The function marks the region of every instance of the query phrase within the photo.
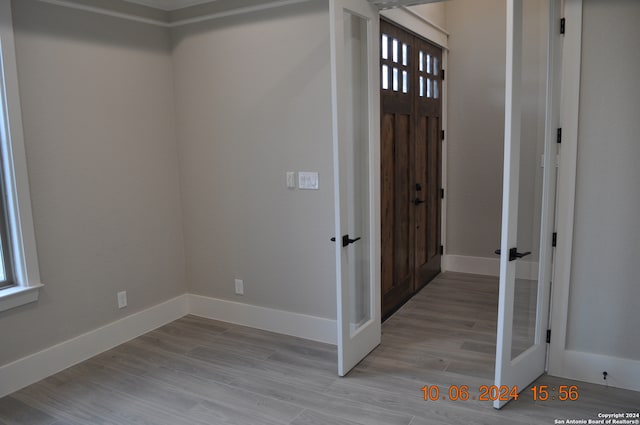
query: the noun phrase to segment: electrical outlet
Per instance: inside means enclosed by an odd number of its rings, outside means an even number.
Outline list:
[[[118,308],[121,309],[127,307],[127,293],[126,291],[122,291],[117,293]]]
[[[243,295],[244,293],[243,280],[239,279],[235,279],[235,294],[239,295]]]

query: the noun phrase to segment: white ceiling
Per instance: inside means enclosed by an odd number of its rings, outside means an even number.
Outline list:
[[[169,11],[191,6],[199,4],[208,3],[216,0],[126,0],[126,1],[159,9]]]

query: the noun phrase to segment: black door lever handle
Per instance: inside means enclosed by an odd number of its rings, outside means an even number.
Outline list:
[[[531,254],[531,252],[530,251],[522,253],[517,252],[517,248],[511,248],[509,251],[509,261],[513,261],[517,259],[522,258],[526,256]],[[501,255],[501,249],[498,249],[494,251],[496,255]]]
[[[348,234],[342,237],[342,246],[345,247],[361,239],[362,238],[358,237],[354,239],[350,239]]]
[[[427,201],[422,200],[418,198],[417,197],[414,201],[414,205],[418,206],[419,205],[426,202]]]
[[[361,239],[361,237],[358,237],[354,239],[350,239],[348,234],[342,237],[342,246],[345,247]],[[337,238],[333,237],[330,240],[335,243],[336,239]]]

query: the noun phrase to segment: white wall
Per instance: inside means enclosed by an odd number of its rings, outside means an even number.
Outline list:
[[[447,238],[445,242],[447,254],[460,256],[493,257],[493,251],[500,246],[504,119],[505,49],[506,15],[504,0],[453,0],[446,3],[446,27],[450,34],[447,76],[448,83],[447,188]]]
[[[325,1],[291,6],[178,28],[172,33],[181,172],[181,182],[189,291],[195,294],[327,318],[335,318],[335,284],[334,245],[328,239],[333,236],[333,200],[328,10]],[[318,171],[320,178],[320,191],[291,190],[285,187],[285,171]],[[245,296],[234,295],[234,278],[244,279]]]
[[[412,6],[408,8],[418,14],[419,14],[427,19],[432,23],[440,27],[445,27],[447,23],[446,20],[446,2],[440,2],[438,3],[434,3]]]
[[[640,132],[640,87],[637,83],[637,71],[640,67],[640,52],[637,45],[640,38],[640,3],[633,0],[618,0],[606,2],[585,0],[583,6],[583,34],[574,233],[567,335],[567,349],[635,360],[640,360],[638,301],[640,297],[638,258],[640,251],[640,192],[637,187],[640,182],[640,144],[637,137]]]
[[[445,244],[447,255],[456,257],[456,264],[453,268],[464,264],[463,271],[479,273],[497,274],[499,261],[494,252],[500,246],[504,133],[504,113],[506,6],[503,0],[452,0],[446,3],[446,28],[450,35],[447,72],[448,90],[447,180],[447,224]],[[546,2],[525,2],[524,9],[522,136],[518,241],[520,250],[534,252],[527,260],[536,263],[540,232],[541,171],[539,159],[544,147],[544,109],[545,105],[547,14]],[[470,257],[476,257],[472,263],[465,261]]]
[[[185,292],[183,243],[182,239],[172,73],[168,30],[67,9],[32,0],[13,1],[17,63],[36,238],[43,287],[39,302],[0,313],[1,365],[96,328]],[[117,310],[116,291],[128,290],[129,308]]]

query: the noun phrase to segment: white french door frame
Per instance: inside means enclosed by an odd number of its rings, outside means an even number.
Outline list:
[[[555,138],[556,125],[559,121],[559,87],[560,61],[558,36],[556,36],[559,17],[552,13],[550,7],[549,21],[550,41],[552,50],[552,54],[548,78],[546,116],[547,120],[546,133],[546,139]],[[379,148],[376,142],[370,151],[371,179],[371,199],[372,217],[379,221],[380,214],[379,207]],[[335,94],[340,91],[340,87],[333,86],[334,96],[332,103],[334,122],[334,177],[338,183],[340,175],[340,165],[338,160],[339,150],[338,106]],[[332,82],[337,81],[336,70],[336,60],[340,53],[335,51],[336,47],[335,33],[336,29],[336,3],[343,4],[352,0],[329,0],[332,40]],[[554,202],[548,200],[542,204],[546,207],[543,213],[543,227],[545,235],[540,243],[550,247],[551,233],[547,231],[553,228]],[[341,326],[344,313],[341,308],[341,304],[346,295],[338,283],[337,295],[338,341],[344,340],[348,329]],[[378,237],[376,242],[372,244],[372,269],[379,269],[380,242]],[[545,150],[545,168],[555,168],[556,162],[556,151]],[[379,135],[379,111],[371,116],[371,131],[375,131]],[[379,272],[377,278],[378,295],[372,292],[371,296],[374,307],[379,308],[380,301],[379,292]],[[379,71],[377,62],[373,60],[370,64],[370,75],[377,76]],[[446,184],[446,150],[443,144],[443,184]],[[345,375],[348,371],[339,358],[339,375]],[[443,129],[446,129],[446,100],[443,102]],[[372,237],[379,233],[372,220],[371,227]],[[345,232],[336,222],[336,235],[339,236]],[[545,276],[551,277],[551,268],[548,264],[544,272]],[[541,252],[541,258],[549,256],[552,249],[548,248],[545,252]],[[443,201],[443,231],[446,222],[445,211],[445,204]],[[336,209],[339,214],[339,194],[336,192]],[[357,355],[363,357],[369,352],[367,348]],[[443,60],[446,60],[447,46],[443,47]],[[536,336],[538,343],[542,337],[542,329]],[[341,273],[338,261],[337,273],[339,277]],[[443,271],[447,268],[443,257]],[[547,304],[545,317],[546,319],[549,313]],[[541,272],[545,261],[540,261]],[[545,285],[544,291],[549,292],[550,288]],[[561,0],[549,0],[555,4]],[[375,320],[380,324],[379,314]],[[380,90],[375,85],[371,90]],[[379,31],[375,35],[376,41],[379,36]],[[565,0],[569,2],[582,0]],[[544,362],[545,370],[548,362]],[[376,58],[379,52],[375,50]],[[507,37],[508,43],[512,41]],[[446,97],[446,91],[442,94]]]
[[[336,268],[338,371],[338,376],[344,376],[381,342],[381,289],[380,285],[381,263],[380,204],[380,101],[379,47],[379,13],[368,2],[361,0],[329,0],[331,47],[332,113],[333,136]],[[365,32],[366,50],[358,52],[366,57],[365,77],[367,84],[366,122],[367,138],[367,179],[369,216],[368,225],[368,238],[364,237],[357,244],[367,243],[369,263],[368,293],[365,307],[370,310],[363,323],[352,323],[356,296],[350,288],[353,278],[352,268],[354,259],[353,246],[340,243],[343,236],[349,237],[350,227],[349,211],[355,201],[349,198],[353,183],[350,179],[353,164],[349,163],[350,151],[355,143],[354,119],[348,105],[353,82],[348,79],[355,77],[346,70],[353,72],[345,60],[347,52],[344,18],[346,14],[362,20],[366,26]]]
[[[522,21],[523,13],[522,0],[507,0],[507,54],[505,106],[505,166],[503,180],[503,224],[501,241],[500,280],[495,378],[495,386],[518,387],[519,392],[547,370],[548,347],[546,337],[549,321],[550,297],[553,260],[552,235],[555,228],[555,210],[557,171],[556,167],[557,147],[556,137],[559,120],[560,55],[561,41],[559,31],[560,1],[550,0],[548,4],[548,30],[545,117],[545,127],[543,187],[541,213],[539,263],[537,275],[538,279],[536,320],[533,346],[512,359],[512,345],[516,268],[515,261],[509,261],[509,249],[517,246],[518,241],[517,230],[519,186],[521,121],[520,114],[522,59]],[[507,400],[496,400],[493,407],[500,408],[506,404]]]

